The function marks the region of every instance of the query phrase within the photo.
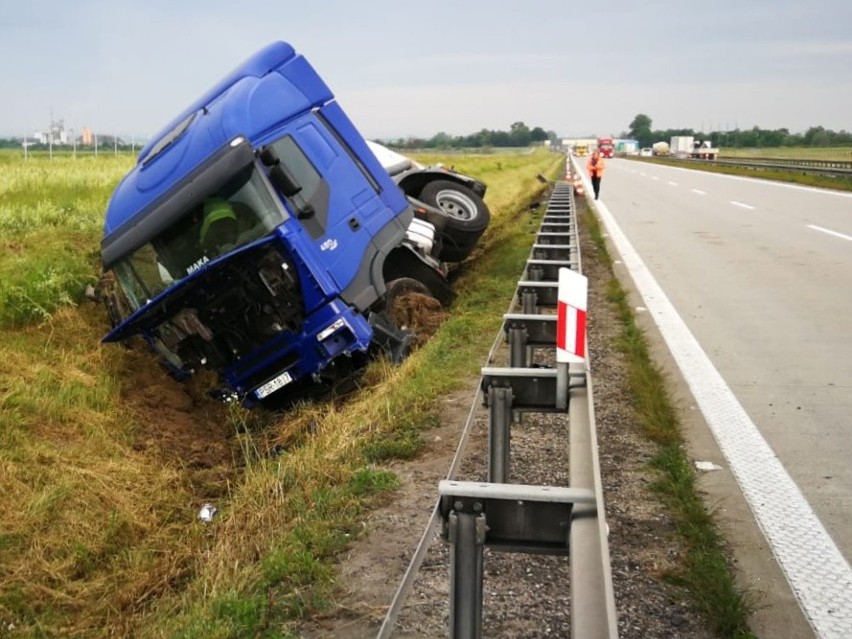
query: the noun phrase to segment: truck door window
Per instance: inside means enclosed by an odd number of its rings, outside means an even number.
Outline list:
[[[277,157],[295,179],[301,188],[298,193],[290,197],[285,197],[289,207],[299,218],[305,228],[315,240],[320,237],[326,232],[328,209],[329,189],[328,185],[301,148],[291,136],[286,136],[271,143]],[[306,216],[305,211],[311,211]]]

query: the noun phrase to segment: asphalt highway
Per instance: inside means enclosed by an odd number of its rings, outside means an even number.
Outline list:
[[[622,159],[609,160],[602,184],[599,212],[624,261],[619,265],[638,287],[637,312],[653,317],[722,454],[719,465],[740,487],[756,522],[816,637],[852,636],[852,436],[852,257],[852,194],[702,172]]]

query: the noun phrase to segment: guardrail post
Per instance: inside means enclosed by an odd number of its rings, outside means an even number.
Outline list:
[[[569,363],[557,363],[556,368],[557,373],[556,382],[556,409],[564,410],[568,408],[569,373]]]
[[[510,350],[509,367],[527,367],[527,349],[528,333],[525,327],[509,327],[508,331]]]
[[[528,274],[529,272],[529,281],[542,281],[543,279],[544,272],[542,268],[537,266],[529,269]]]
[[[534,290],[524,290],[522,293],[522,309],[524,314],[535,314],[537,311],[538,296]]]
[[[509,474],[510,442],[510,429],[512,421],[512,415],[513,393],[511,387],[501,387],[489,386],[488,391],[489,417],[488,464],[488,481],[494,483],[507,483]]]
[[[449,514],[449,523],[448,540],[450,544],[450,599],[449,622],[451,639],[481,639],[482,615],[483,546],[485,538],[485,517],[481,513],[481,504],[474,502],[469,508],[465,508],[465,501],[458,500],[453,503],[454,510]]]

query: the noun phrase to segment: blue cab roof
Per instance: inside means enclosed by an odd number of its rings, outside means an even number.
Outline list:
[[[140,152],[136,165],[121,181],[113,193],[107,207],[104,228],[105,238],[123,226],[132,223],[135,216],[149,207],[215,152],[237,136],[242,136],[253,142],[275,126],[334,99],[332,92],[304,57],[297,53],[289,43],[279,41],[269,44],[242,63],[166,125]]]

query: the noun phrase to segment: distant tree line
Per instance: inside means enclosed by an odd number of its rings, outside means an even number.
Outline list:
[[[441,132],[429,138],[401,138],[380,141],[385,145],[401,149],[437,149],[460,148],[506,147],[525,147],[536,144],[541,144],[546,141],[557,142],[558,138],[557,134],[551,131],[546,131],[540,127],[529,128],[524,122],[519,121],[512,124],[508,131],[482,129],[478,132],[463,136],[454,136]]]
[[[810,146],[818,147],[837,146],[852,146],[852,133],[844,130],[836,132],[821,126],[811,127],[804,133],[792,133],[786,128],[770,130],[755,126],[750,129],[743,130],[702,132],[687,128],[677,129],[653,130],[651,118],[644,114],[637,114],[629,126],[629,130],[621,135],[639,141],[640,147],[650,147],[654,142],[664,141],[668,142],[672,136],[692,136],[699,140],[710,140],[713,146],[719,148],[795,147]]]
[[[710,140],[713,146],[732,148],[745,147],[852,146],[852,133],[842,130],[838,132],[819,126],[811,127],[804,133],[792,133],[785,128],[771,130],[758,127],[742,130],[701,132],[690,128],[652,130],[652,119],[644,114],[637,114],[629,126],[628,130],[619,137],[637,140],[640,147],[648,147],[659,141],[669,141],[671,137],[681,135],[692,136],[699,140]],[[476,133],[462,136],[454,136],[441,132],[429,138],[414,137],[380,140],[385,145],[400,149],[432,149],[505,147],[525,147],[550,141],[554,146],[559,144],[561,136],[537,126],[531,128],[521,121],[513,122],[508,131],[483,129]],[[98,147],[122,150],[139,149],[139,144],[132,145],[111,136],[104,136],[98,139]],[[21,148],[22,138],[0,138],[0,148]],[[28,143],[33,150],[48,149],[48,144],[36,144],[31,139]]]

